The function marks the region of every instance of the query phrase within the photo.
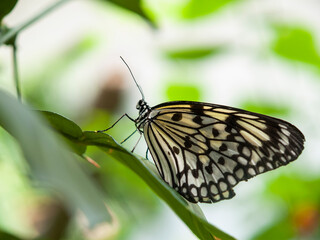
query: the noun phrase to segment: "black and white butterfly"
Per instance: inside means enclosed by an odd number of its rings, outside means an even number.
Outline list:
[[[145,101],[140,86],[136,83],[142,95],[142,99],[138,103],[139,117],[136,119],[129,118],[134,121],[138,130],[145,138],[158,171],[163,180],[186,199],[192,203],[203,202],[209,203],[232,198],[235,194],[232,188],[240,182],[287,164],[295,160],[302,152],[305,139],[303,134],[293,125],[283,120],[260,114],[226,106],[200,102],[182,101],[166,102],[150,108]]]

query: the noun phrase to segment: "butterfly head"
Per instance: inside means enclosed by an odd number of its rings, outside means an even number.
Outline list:
[[[140,99],[142,100],[139,100],[136,106],[137,110],[139,110],[139,116],[135,121],[138,129],[140,129],[141,126],[142,128],[144,124],[151,110],[151,109],[147,103],[146,103],[144,99]]]
[[[149,106],[145,101],[146,100],[143,99],[139,100],[136,106],[136,109],[139,110],[139,115],[143,115],[145,112],[149,112],[150,111],[150,107]]]

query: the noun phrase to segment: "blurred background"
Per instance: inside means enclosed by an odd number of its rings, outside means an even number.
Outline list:
[[[134,118],[138,116],[135,106],[141,96],[120,56],[126,60],[143,90],[148,103],[153,106],[166,101],[179,100],[202,101],[227,105],[274,116],[291,122],[303,132],[306,138],[305,150],[297,161],[287,166],[259,176],[235,187],[236,198],[214,204],[199,204],[209,222],[239,239],[320,239],[320,110],[320,2],[316,0],[216,0],[181,0],[101,1],[69,1],[35,23],[20,34],[17,41],[19,66],[21,80],[23,101],[34,108],[56,112],[79,124],[85,130],[97,130],[107,128],[125,112]],[[104,167],[97,169],[88,164],[84,167],[103,191],[107,204],[115,219],[114,224],[90,230],[84,224],[81,217],[71,218],[60,202],[35,186],[26,174],[27,169],[17,143],[8,133],[0,129],[0,230],[26,240],[50,231],[59,234],[52,239],[169,239],[197,239],[178,217],[147,186],[139,177],[113,159],[108,159],[96,149],[90,149],[86,154]],[[19,1],[14,9],[3,21],[12,28],[24,22],[56,1]],[[15,94],[13,78],[11,49],[3,46],[0,50],[0,88]],[[119,142],[135,130],[134,124],[128,120],[123,120],[108,133]],[[146,145],[141,140],[135,153],[145,157]],[[123,145],[131,150],[139,136],[135,135]]]

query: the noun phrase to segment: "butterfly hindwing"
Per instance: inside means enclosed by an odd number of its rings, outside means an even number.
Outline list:
[[[230,198],[235,195],[232,189],[239,181],[246,180],[256,175],[287,164],[296,159],[303,149],[304,136],[298,129],[289,123],[282,120],[263,115],[225,106],[205,103],[180,101],[164,103],[152,108],[148,120],[144,126],[144,134],[149,148],[159,172],[162,178],[188,200],[192,202],[214,202]]]

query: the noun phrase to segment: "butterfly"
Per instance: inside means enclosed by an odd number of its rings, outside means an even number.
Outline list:
[[[257,175],[277,168],[293,161],[300,155],[304,147],[305,138],[298,128],[284,120],[236,108],[215,104],[201,102],[183,101],[166,102],[153,107],[149,106],[144,99],[142,91],[125,61],[121,58],[127,66],[142,96],[137,105],[139,113],[138,118],[133,119],[126,114],[135,124],[138,131],[144,135],[146,142],[161,178],[187,200],[193,203],[202,202],[209,203],[231,198],[235,196],[233,189],[240,181],[247,180]]]

